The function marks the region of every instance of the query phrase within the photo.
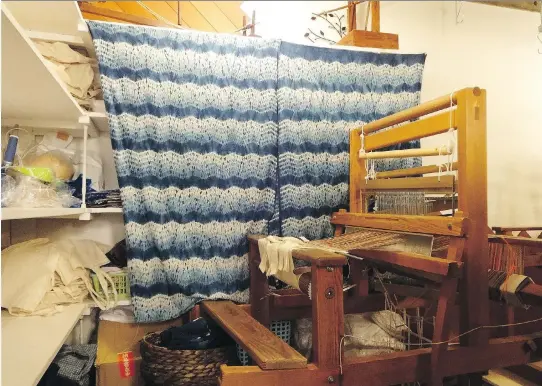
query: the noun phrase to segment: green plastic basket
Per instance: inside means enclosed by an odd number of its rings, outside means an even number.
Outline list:
[[[126,271],[120,271],[118,272],[106,272],[110,276],[114,284],[115,288],[117,292],[118,300],[129,300],[131,296],[130,295],[130,286],[128,276]],[[91,275],[92,278],[94,290],[103,296],[104,293],[97,276],[94,274]],[[109,292],[110,296],[113,296],[113,292],[110,288]]]

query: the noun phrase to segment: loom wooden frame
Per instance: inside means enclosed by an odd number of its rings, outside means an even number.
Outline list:
[[[385,230],[446,235],[451,237],[446,259],[438,259],[406,253],[363,250],[357,253],[369,262],[414,272],[440,284],[440,289],[423,298],[407,286],[400,286],[407,292],[398,308],[422,307],[436,300],[437,308],[433,342],[447,341],[450,336],[450,309],[459,302],[461,333],[489,324],[489,310],[487,269],[489,264],[488,248],[486,153],[486,92],[478,88],[467,88],[454,93],[389,116],[352,131],[350,139],[350,211],[334,213],[331,222],[336,225],[336,235],[341,234],[346,226],[358,226]],[[525,364],[542,354],[542,334],[488,340],[487,330],[480,329],[461,337],[459,347],[440,344],[427,348],[377,356],[343,359],[341,343],[345,313],[357,313],[384,309],[384,294],[369,292],[369,282],[365,267],[366,261],[351,260],[351,277],[356,286],[343,294],[342,266],[348,262],[344,256],[322,251],[294,251],[293,256],[311,262],[312,284],[311,300],[299,290],[280,290],[270,291],[266,277],[259,269],[258,235],[249,238],[250,306],[235,306],[247,314],[236,312],[239,323],[247,326],[244,339],[239,326],[220,324],[248,351],[252,353],[258,366],[221,366],[220,386],[239,386],[249,384],[264,386],[287,384],[303,386],[338,384],[346,386],[383,386],[417,381],[426,382],[431,386],[442,385],[443,376],[466,374],[471,386],[481,384],[480,373],[491,368]],[[448,131],[450,121],[458,134],[458,162],[453,165],[458,172],[459,210],[454,217],[381,215],[367,213],[366,199],[370,191],[365,185],[365,160],[359,158],[361,129],[375,149],[398,143],[396,137],[406,140],[425,137]],[[268,363],[277,363],[278,347],[273,354],[258,352],[258,339],[251,335],[255,322],[267,327],[272,320],[289,320],[312,316],[312,341],[313,363],[292,365],[287,369],[264,370]],[[404,181],[387,188],[403,189],[405,179],[409,187],[427,188],[427,177],[409,178],[421,168],[377,175]],[[446,112],[379,133],[381,129],[450,108],[454,107],[451,120]],[[534,285],[526,295],[539,302],[542,286]],[[217,320],[222,319],[204,302],[201,310]],[[267,340],[264,344],[280,346],[278,337],[274,342]],[[421,171],[434,172],[434,166]]]

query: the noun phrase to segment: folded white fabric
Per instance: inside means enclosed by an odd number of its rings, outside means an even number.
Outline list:
[[[353,314],[347,314],[344,318],[344,328],[345,338],[343,343],[344,351],[344,357],[356,357],[374,355],[399,351],[403,351],[407,348],[402,341],[401,330],[406,327],[401,317],[397,314],[391,311],[380,311],[375,313]],[[294,344],[297,350],[309,360],[312,348],[312,319],[298,319],[295,323],[293,334]],[[374,322],[374,319],[379,320],[378,324]],[[397,329],[395,326],[397,322]]]
[[[105,308],[116,304],[116,293],[113,282],[99,267],[110,262],[95,242],[88,240],[73,240],[51,241],[45,238],[40,238],[14,245],[2,251],[2,283],[1,306],[7,309],[10,314],[17,315],[50,315],[62,310],[58,305],[81,302],[90,295],[100,308]],[[89,269],[96,273],[104,290],[104,296],[95,292],[89,277]],[[113,289],[113,300],[109,299],[109,285]]]
[[[70,92],[81,105],[90,106],[89,100],[99,94],[100,91],[96,89],[95,74],[92,65],[95,64],[95,60],[85,56],[72,49],[67,44],[59,42],[50,43],[41,41],[36,41],[35,46],[44,57],[46,65],[54,71],[66,85]]]

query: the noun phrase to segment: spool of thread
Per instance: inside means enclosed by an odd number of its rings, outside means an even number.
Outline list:
[[[9,138],[8,142],[4,155],[2,163],[2,168],[4,169],[12,165],[14,160],[17,148],[19,137],[14,135],[10,135]]]

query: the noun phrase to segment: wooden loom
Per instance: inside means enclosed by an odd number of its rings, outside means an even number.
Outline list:
[[[237,305],[228,301],[204,301],[200,309],[220,324],[249,354],[258,366],[221,366],[221,386],[239,386],[247,384],[262,386],[287,384],[305,386],[337,384],[369,386],[392,385],[417,381],[440,386],[444,376],[472,374],[462,379],[473,385],[481,384],[480,372],[493,368],[526,364],[542,353],[542,333],[493,339],[489,339],[488,330],[480,327],[489,325],[488,272],[489,265],[488,242],[504,242],[501,236],[488,236],[487,215],[486,148],[486,91],[478,88],[467,88],[368,124],[351,132],[350,143],[350,212],[333,213],[331,222],[337,226],[336,235],[341,234],[348,225],[380,230],[428,234],[451,237],[444,259],[405,252],[361,249],[350,250],[349,254],[364,258],[364,262],[351,259],[351,277],[356,286],[343,294],[343,266],[348,263],[345,256],[316,249],[293,251],[293,257],[311,263],[311,300],[302,291],[289,289],[270,291],[266,277],[259,269],[258,236],[249,237],[250,291],[250,305]],[[344,314],[384,310],[384,295],[370,290],[368,274],[363,269],[366,263],[412,275],[432,283],[435,288],[437,310],[432,342],[447,342],[450,338],[451,310],[458,299],[460,316],[460,345],[434,344],[428,348],[360,358],[343,358],[341,340],[344,335]],[[457,130],[458,148],[458,161],[455,165],[459,176],[423,177],[418,176],[437,171],[438,167],[432,166],[382,173],[374,180],[365,180],[365,159],[358,156],[361,147],[360,132],[364,130],[366,152],[445,132],[452,129]],[[458,210],[453,217],[378,214],[368,213],[367,199],[373,191],[391,191],[458,192]],[[313,363],[307,363],[306,359],[268,330],[270,320],[289,320],[312,316]],[[531,283],[520,291],[524,303],[542,306],[542,286]],[[422,307],[428,304],[428,300],[396,287],[398,295],[404,295],[398,307],[409,308]],[[439,113],[384,131],[379,130],[433,113]],[[539,240],[531,240],[531,247],[540,247]],[[507,242],[520,242],[511,237]]]

